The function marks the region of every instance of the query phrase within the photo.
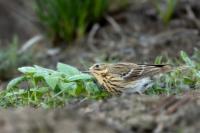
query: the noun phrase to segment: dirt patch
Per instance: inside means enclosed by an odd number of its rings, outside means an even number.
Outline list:
[[[179,96],[150,96],[126,95],[119,97],[114,97],[106,100],[95,102],[97,101],[93,101],[87,100],[83,102],[77,102],[69,104],[65,109],[46,110],[25,108],[26,109],[1,110],[0,114],[1,116],[0,123],[1,127],[1,131],[5,133],[26,132],[50,132],[54,133],[73,132],[88,133],[92,132],[115,133],[147,133],[151,132],[158,133],[162,132],[165,133],[173,132],[194,133],[198,132],[199,128],[200,121],[199,117],[200,113],[200,101],[199,92],[195,91],[194,93],[189,93],[183,94]]]
[[[38,132],[47,133],[61,133],[70,132],[89,133],[93,133],[94,131],[98,133],[113,133],[118,130],[117,129],[109,128],[109,126],[104,123],[100,121],[92,121],[89,119],[85,117],[80,116],[75,113],[67,111],[68,110],[60,110],[58,109],[54,111],[40,110],[36,110],[28,108],[24,109],[12,110],[5,110],[1,111],[0,115],[2,116],[0,120],[1,133],[36,133],[34,132],[40,133]],[[84,122],[87,122],[87,126],[85,126]]]

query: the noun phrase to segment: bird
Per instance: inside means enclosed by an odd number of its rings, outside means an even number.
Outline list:
[[[142,94],[146,90],[153,85],[152,81],[152,77],[159,74],[169,72],[172,70],[172,66],[168,64],[155,65],[147,64],[139,64],[124,62],[120,62],[122,63],[97,63],[93,65],[89,68],[89,71],[94,77],[100,86],[102,87],[108,92],[113,95],[119,95],[124,92],[133,93],[137,93]]]

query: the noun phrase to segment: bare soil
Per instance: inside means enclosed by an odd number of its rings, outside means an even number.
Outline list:
[[[27,108],[4,110],[0,111],[1,119],[0,117],[1,133],[16,133],[20,132],[24,133],[31,132],[54,133],[62,133],[66,132],[75,133],[77,132],[82,133],[91,133],[95,132],[100,133],[148,133],[152,132],[155,133],[174,133],[178,132],[185,133],[196,133],[199,131],[200,119],[199,117],[200,113],[200,102],[199,91],[195,91],[179,95],[180,96],[150,96],[126,95],[119,97],[114,97],[106,100],[98,101],[85,100],[84,102],[73,102],[67,105],[66,104],[66,108],[50,110]]]

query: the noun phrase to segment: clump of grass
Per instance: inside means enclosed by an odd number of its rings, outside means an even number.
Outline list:
[[[8,78],[10,74],[8,73],[13,73],[14,69],[16,69],[17,65],[17,47],[18,41],[16,37],[15,37],[11,43],[10,42],[9,46],[5,52],[5,50],[1,50],[0,53],[0,75],[1,75],[0,79],[4,79]]]
[[[168,58],[166,58],[166,63],[169,63],[174,65],[178,69],[175,69],[171,72],[167,74],[165,74],[155,82],[154,86],[148,90],[147,89],[147,94],[166,94],[168,95],[173,94],[177,94],[181,92],[187,91],[195,89],[200,89],[200,51],[196,49],[195,49],[194,53],[192,57],[190,57],[183,51],[180,52],[180,59],[173,60]],[[158,57],[155,63],[162,64],[162,57]]]
[[[24,55],[19,53],[18,50],[19,42],[17,37],[15,36],[9,45],[8,48],[2,49],[0,51],[0,79],[2,80],[6,80],[12,77],[16,72],[17,67],[18,67],[23,64],[24,65],[29,62],[31,62],[29,56],[30,58],[30,54],[28,54]]]
[[[52,38],[57,39],[59,38],[64,40],[68,42],[72,41],[74,38],[78,38],[82,37],[85,33],[88,27],[93,23],[100,20],[104,15],[106,12],[108,8],[108,1],[106,0],[36,0],[36,12],[40,21],[46,28],[49,34]]]
[[[165,1],[161,0],[156,0],[155,2],[155,6],[157,10],[158,14],[160,18],[163,22],[166,26],[169,22],[170,22],[171,18],[174,13],[177,3],[177,0],[163,0]]]
[[[57,70],[46,69],[39,66],[29,67],[22,67],[18,69],[23,75],[14,79],[7,85],[7,90],[0,92],[0,106],[6,107],[11,106],[23,106],[27,105],[39,107],[41,106],[46,108],[59,106],[63,106],[66,102],[68,100],[74,97],[79,98],[83,97],[92,98],[96,99],[101,98],[108,96],[108,94],[101,90],[93,81],[93,77],[87,74],[81,73],[77,68],[61,63],[57,63]]]

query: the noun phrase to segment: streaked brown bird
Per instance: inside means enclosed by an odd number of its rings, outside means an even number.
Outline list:
[[[152,86],[152,82],[151,77],[152,77],[158,74],[168,72],[172,70],[172,67],[169,65],[152,65],[144,64],[124,63],[116,63],[112,64],[102,63],[97,63],[99,64],[95,64],[89,68],[89,72],[95,77],[98,83],[110,93],[115,95],[120,94],[125,91],[128,92],[132,93],[137,92],[141,94],[142,93],[148,88]]]

